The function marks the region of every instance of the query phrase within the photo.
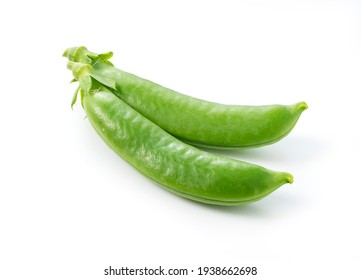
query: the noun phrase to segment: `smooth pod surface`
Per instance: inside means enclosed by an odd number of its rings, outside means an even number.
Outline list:
[[[210,204],[225,205],[237,205],[252,202],[265,197],[285,183],[292,183],[293,178],[289,173],[273,171],[263,167],[228,158],[219,156],[200,150],[180,141],[140,114],[109,91],[94,91],[83,95],[83,106],[87,116],[92,125],[105,142],[119,155],[137,169],[175,194],[194,200]]]
[[[95,79],[108,79],[104,84],[113,88],[116,95],[144,116],[171,134],[182,140],[195,145],[221,149],[234,148],[252,148],[271,144],[276,142],[288,135],[296,124],[301,114],[308,107],[304,101],[291,105],[246,106],[238,105],[227,105],[206,101],[185,95],[114,67],[108,60],[112,55],[111,53],[97,54],[90,52],[84,47],[68,49],[65,53],[69,60],[86,63],[92,66],[92,72]]]

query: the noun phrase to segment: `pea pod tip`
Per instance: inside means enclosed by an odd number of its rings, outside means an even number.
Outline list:
[[[292,175],[288,173],[287,174],[286,179],[287,177],[287,183],[292,184],[294,182],[294,178],[293,175]]]
[[[306,102],[302,101],[302,102],[297,103],[297,108],[302,111],[306,110],[307,108],[308,110],[308,104]]]

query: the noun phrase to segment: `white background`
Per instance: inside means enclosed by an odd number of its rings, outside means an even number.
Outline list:
[[[102,275],[108,266],[139,268],[146,267],[182,268],[195,269],[194,275],[175,279],[238,279],[234,276],[228,278],[196,276],[198,266],[258,266],[259,275],[248,279],[360,279],[361,249],[360,118],[361,62],[361,2],[355,0],[311,1],[46,1],[3,1],[0,5],[1,50],[0,168],[0,279],[172,279],[168,277],[112,277]],[[280,142],[270,146],[252,150],[223,152],[227,156],[290,172],[295,176],[294,184],[285,186],[258,203],[230,208],[207,206],[177,197],[160,188],[135,170],[111,151],[95,134],[79,104],[71,111],[70,104],[76,84],[68,84],[72,77],[61,54],[67,47],[83,45],[96,52],[114,51],[113,62],[120,68],[184,93],[212,101],[231,104],[289,104],[305,100],[309,105],[291,134]]]

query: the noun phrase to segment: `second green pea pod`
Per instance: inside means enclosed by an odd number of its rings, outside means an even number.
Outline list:
[[[219,149],[244,148],[253,148],[268,145],[276,142],[288,135],[296,124],[301,114],[308,107],[304,101],[289,105],[246,106],[238,105],[227,105],[206,101],[185,95],[114,67],[109,60],[112,56],[112,52],[101,54],[94,53],[83,47],[68,48],[64,54],[70,61],[89,64],[89,75],[104,85],[112,89],[117,96],[141,114],[177,138],[194,145]]]

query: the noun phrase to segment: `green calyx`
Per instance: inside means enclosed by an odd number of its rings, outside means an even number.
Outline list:
[[[97,90],[96,86],[99,86],[99,83],[103,85],[114,90],[116,85],[115,81],[99,75],[94,70],[93,66],[99,62],[105,63],[114,66],[109,60],[113,55],[112,51],[100,54],[91,52],[84,46],[77,47],[68,48],[63,54],[64,57],[68,58],[67,68],[72,71],[74,78],[72,81],[73,82],[79,81],[79,86],[75,92],[72,100],[71,107],[75,104],[78,98],[80,92],[81,104],[84,94],[88,94],[92,90]],[[95,83],[96,80],[98,83]]]
[[[93,65],[99,62],[102,62],[113,66],[113,64],[108,60],[113,56],[113,52],[108,52],[100,54],[94,53],[95,52],[90,52],[86,47],[82,46],[79,47],[74,47],[66,49],[66,50],[63,54],[63,56],[69,59],[69,61],[83,63]]]

